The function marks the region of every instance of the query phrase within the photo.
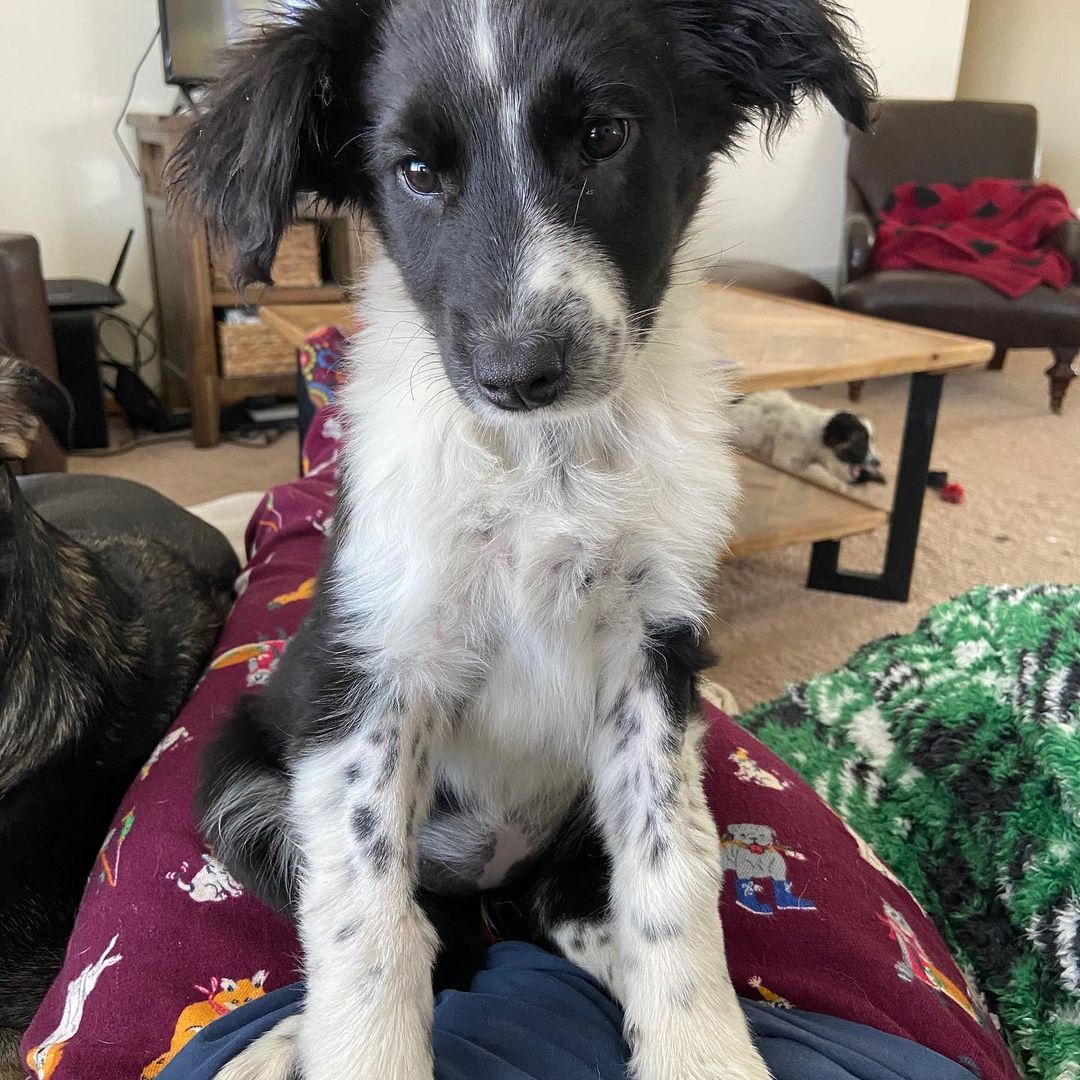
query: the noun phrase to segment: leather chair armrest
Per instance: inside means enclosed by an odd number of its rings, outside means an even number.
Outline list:
[[[1072,265],[1074,282],[1080,282],[1080,220],[1067,220],[1056,226],[1046,237],[1046,243],[1059,251],[1069,259]]]
[[[843,270],[845,282],[863,275],[869,270],[871,256],[875,240],[875,231],[871,216],[857,187],[849,179],[847,183],[846,202],[844,220],[844,261]]]

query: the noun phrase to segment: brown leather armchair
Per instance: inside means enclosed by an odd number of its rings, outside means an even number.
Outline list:
[[[1074,269],[1073,284],[1060,292],[1044,285],[1013,301],[982,283],[962,275],[929,270],[870,270],[875,215],[891,191],[904,181],[966,181],[982,177],[1035,179],[1038,125],[1037,110],[1031,105],[969,101],[892,100],[882,101],[873,134],[849,131],[842,286],[836,302],[844,308],[935,329],[994,340],[997,348],[989,367],[1000,370],[1009,348],[1049,348],[1055,361],[1048,370],[1051,410],[1060,413],[1069,382],[1078,374],[1073,363],[1080,349],[1080,222],[1066,222],[1048,239],[1071,259]],[[851,384],[851,399],[858,400],[861,384]]]
[[[30,363],[55,381],[59,381],[58,365],[38,244],[33,236],[0,232],[0,350]],[[23,464],[22,471],[27,473],[64,471],[67,467],[63,451],[44,429],[30,455]]]

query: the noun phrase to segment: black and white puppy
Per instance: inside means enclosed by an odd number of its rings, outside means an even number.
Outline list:
[[[787,471],[804,476],[832,489],[842,491],[853,485],[886,482],[875,447],[873,427],[868,419],[852,412],[827,410],[799,400],[786,391],[774,390],[749,394],[737,399],[731,411],[732,441],[737,448]]]
[[[768,1074],[751,1042],[726,971],[718,904],[721,876],[718,839],[702,795],[695,685],[709,582],[731,524],[737,486],[714,357],[695,317],[695,290],[668,288],[676,256],[705,188],[710,157],[727,150],[756,112],[779,125],[806,94],[824,94],[850,122],[865,123],[869,82],[832,4],[807,0],[317,0],[241,49],[182,144],[172,172],[178,189],[237,250],[236,280],[268,280],[276,245],[302,190],[369,211],[385,245],[361,300],[366,329],[353,345],[343,405],[348,427],[337,525],[312,612],[265,691],[241,705],[209,759],[202,799],[204,829],[231,871],[298,915],[308,978],[305,1012],[258,1041],[220,1076],[322,1080],[430,1080],[434,897],[509,887],[534,936],[586,966],[622,1001],[637,1080],[763,1080]]]

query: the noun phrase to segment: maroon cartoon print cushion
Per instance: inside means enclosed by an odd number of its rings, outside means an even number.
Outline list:
[[[250,896],[206,847],[195,826],[193,799],[200,756],[239,693],[265,684],[307,609],[332,511],[340,423],[331,409],[318,413],[305,446],[306,477],[269,491],[247,530],[250,562],[238,582],[238,598],[205,677],[128,792],[101,850],[61,972],[23,1040],[29,1074],[39,1080],[150,1080],[197,1030],[247,1001],[299,978],[299,947],[291,924]],[[793,1006],[849,1019],[913,1039],[963,1064],[986,1080],[1017,1080],[1007,1051],[931,923],[888,869],[792,771],[727,717],[705,704],[709,722],[707,791],[723,841],[725,880],[722,908],[730,970],[739,993],[781,1008]]]

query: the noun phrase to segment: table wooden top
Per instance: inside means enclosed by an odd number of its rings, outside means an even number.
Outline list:
[[[743,360],[734,380],[742,390],[804,386],[826,382],[948,367],[984,358],[990,354],[981,342],[921,331],[805,304],[781,301],[739,289],[709,291],[711,317],[728,325],[727,348]],[[741,557],[788,545],[840,538],[874,530],[888,521],[887,513],[846,494],[836,493],[746,457],[742,463],[744,497],[729,555]],[[346,304],[263,305],[260,309],[262,320],[298,348],[311,333],[328,325],[353,327],[352,308]],[[883,345],[880,356],[871,353],[869,331],[876,332]],[[819,348],[825,355],[810,357],[812,349]]]
[[[734,383],[742,393],[773,389],[792,389],[927,371],[942,371],[990,360],[994,349],[992,342],[912,326],[798,300],[777,297],[734,286],[708,284],[702,311],[705,321],[716,334],[718,356],[732,362]]]
[[[718,358],[731,364],[734,387],[742,392],[808,387],[925,371],[942,371],[988,360],[994,351],[991,342],[896,323],[820,305],[772,296],[733,286],[706,284],[702,316],[716,334]],[[260,308],[262,320],[298,348],[312,332],[330,324],[350,328],[355,324],[352,307],[344,303],[266,305]]]

